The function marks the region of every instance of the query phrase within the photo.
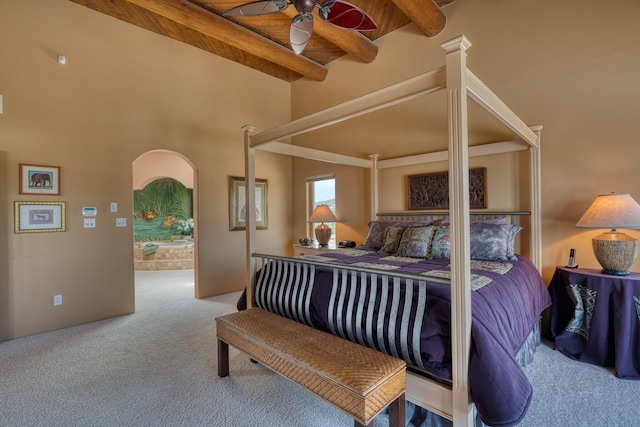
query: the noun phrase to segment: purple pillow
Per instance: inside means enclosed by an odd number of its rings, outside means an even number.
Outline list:
[[[369,231],[364,243],[364,247],[365,246],[378,250],[381,248],[384,240],[384,235],[386,228],[395,224],[397,222],[387,221],[371,221],[369,224]]]
[[[396,254],[397,256],[401,257],[424,258],[428,258],[429,254],[429,249],[434,232],[436,227],[429,225],[427,226],[409,227],[404,230],[401,237]]]
[[[405,227],[397,225],[386,227],[384,235],[384,240],[379,252],[385,252],[391,254],[397,253],[396,252]]]
[[[431,245],[428,256],[430,258],[450,258],[450,231],[449,226],[438,226],[435,230],[433,236]]]
[[[471,259],[486,260],[497,260],[502,261],[517,260],[514,251],[514,241],[516,236],[523,228],[513,224],[498,224],[474,223],[470,225],[470,249]],[[437,228],[434,234],[429,254],[433,258],[450,258],[450,231],[448,226],[442,226]]]
[[[481,260],[498,260],[502,261],[513,260],[517,260],[514,251],[514,241],[516,236],[523,228],[513,224],[471,224],[470,246],[471,258]]]
[[[404,227],[428,225],[432,223],[432,220],[416,221],[389,221],[385,220],[383,221],[373,221],[369,222],[369,231],[363,245],[367,247],[375,249],[376,251],[381,249],[384,239],[384,234],[387,227],[398,225]]]

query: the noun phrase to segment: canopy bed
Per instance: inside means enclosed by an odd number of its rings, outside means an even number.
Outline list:
[[[541,259],[540,218],[540,126],[528,127],[466,67],[466,50],[472,45],[463,35],[442,44],[446,52],[446,66],[255,135],[253,127],[245,126],[246,205],[255,204],[255,149],[371,169],[371,218],[374,224],[386,221],[378,212],[378,170],[413,165],[449,159],[449,209],[447,222],[425,221],[414,212],[393,219],[414,221],[415,228],[403,227],[400,232],[419,229],[433,239],[436,232],[446,233],[446,256],[434,257],[423,253],[412,266],[424,265],[425,269],[407,266],[411,253],[405,258],[379,247],[356,248],[349,259],[329,256],[318,259],[294,259],[256,253],[255,219],[251,214],[246,218],[247,304],[252,304],[401,358],[416,369],[407,372],[407,400],[453,421],[455,426],[474,425],[474,400],[483,423],[495,425],[513,425],[520,421],[526,412],[531,396],[531,387],[521,370],[512,366],[518,350],[529,337],[542,311],[550,302],[539,272]],[[364,159],[287,144],[279,141],[433,93],[446,90],[448,102],[448,151],[380,160],[376,154]],[[511,284],[504,284],[493,263],[486,270],[481,257],[474,257],[474,231],[477,227],[469,208],[469,157],[509,152],[528,149],[530,160],[530,261],[511,252],[496,260],[509,271]],[[468,96],[518,136],[518,140],[469,147],[467,108]],[[439,320],[447,332],[440,332],[442,360],[435,362],[424,348],[425,329],[437,328],[426,319],[433,316],[447,319]],[[486,309],[477,301],[499,298],[507,286],[514,289],[516,301],[496,305],[518,305],[519,311]],[[367,307],[383,310],[385,304],[394,312],[379,316]],[[520,230],[516,225],[499,224],[493,230]],[[509,323],[519,324],[517,333],[505,332]],[[518,231],[509,231],[511,244]],[[440,274],[427,273],[425,268],[436,269]],[[478,280],[493,283],[478,286]],[[490,226],[482,226],[482,233],[486,233]],[[384,329],[384,333],[375,332],[375,327]],[[316,285],[306,280],[314,276]]]

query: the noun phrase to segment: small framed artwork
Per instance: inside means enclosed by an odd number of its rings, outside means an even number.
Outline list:
[[[245,179],[242,177],[235,177],[229,176],[229,227],[230,231],[245,230],[246,226],[245,219],[246,206],[245,205]],[[256,223],[256,229],[268,229],[268,219],[267,188],[268,184],[267,180],[261,179],[256,179],[255,209]]]
[[[448,172],[440,172],[427,174],[408,176],[408,210],[449,209],[449,195]],[[487,208],[486,173],[486,168],[474,168],[469,171],[469,175],[470,209],[482,209]]]
[[[60,167],[56,166],[32,165],[20,163],[19,166],[19,194],[57,195],[60,195]]]
[[[14,204],[14,215],[15,233],[65,232],[66,230],[66,202],[26,202],[16,201]]]

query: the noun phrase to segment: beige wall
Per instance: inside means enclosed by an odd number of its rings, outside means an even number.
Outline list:
[[[458,0],[446,7],[448,26],[438,37],[425,38],[412,24],[379,40],[380,55],[372,64],[362,65],[347,57],[331,64],[328,79],[322,83],[301,80],[291,85],[64,0],[0,0],[0,91],[5,105],[0,121],[0,341],[132,312],[134,308],[131,228],[115,229],[114,218],[131,210],[132,162],[146,151],[164,149],[183,154],[197,168],[199,285],[202,297],[242,288],[244,276],[244,232],[228,232],[227,175],[243,175],[241,125],[252,124],[261,130],[444,65],[441,43],[464,32],[472,42],[468,60],[470,68],[529,124],[542,124],[543,210],[543,274],[548,282],[556,264],[565,264],[569,247],[577,247],[580,266],[597,267],[589,242],[598,231],[574,229],[575,222],[598,193],[627,192],[640,201],[639,143],[640,87],[635,80],[640,71],[640,48],[636,42],[640,3],[626,0],[603,2],[594,0],[490,1]],[[306,234],[304,207],[304,177],[336,172],[340,238],[363,239],[368,218],[368,172],[258,153],[256,176],[269,179],[269,230],[258,232],[258,251],[290,254],[291,241]],[[430,113],[445,114],[441,106],[417,104],[394,114],[381,115],[314,134],[310,142],[347,149],[364,157],[371,152],[411,154],[446,145],[446,133]],[[55,200],[67,202],[68,218],[66,233],[13,234],[13,202],[17,200]],[[521,205],[522,155],[508,155],[495,159],[474,158],[471,165],[488,167],[490,208],[498,209]],[[18,166],[20,162],[62,166],[62,196],[22,196],[18,194]],[[406,202],[402,185],[407,174],[444,170],[444,164],[381,173],[382,210],[402,210]],[[97,229],[82,229],[81,206],[98,206]],[[118,215],[107,212],[111,201],[120,203]],[[53,295],[62,293],[63,306],[53,307]],[[416,119],[429,133],[411,131]],[[58,52],[67,56],[66,66],[55,63]],[[491,133],[480,119],[478,129],[486,133],[475,144]]]
[[[329,78],[322,84],[301,80],[292,84],[292,108],[295,116],[302,116],[444,65],[444,55],[440,43],[464,33],[474,45],[468,50],[468,66],[477,75],[529,124],[542,124],[543,256],[543,275],[548,283],[556,265],[566,264],[570,247],[577,248],[577,261],[582,267],[599,268],[591,249],[591,238],[600,231],[576,229],[574,225],[598,193],[628,192],[640,202],[640,169],[636,166],[640,155],[640,128],[636,125],[640,112],[640,85],[636,80],[640,72],[640,46],[637,42],[637,21],[640,16],[640,3],[626,0],[603,2],[594,0],[534,1],[495,0],[491,1],[458,0],[445,8],[448,19],[447,28],[437,37],[425,38],[412,24],[378,40],[381,52],[371,65],[361,65],[347,57],[330,64]],[[420,137],[411,132],[410,116],[429,122],[428,105],[376,117],[369,122],[359,119],[326,132],[317,132],[296,142],[343,147],[363,156],[371,152],[392,152],[391,147],[402,146],[401,153],[430,151],[428,147],[442,148],[442,130]],[[522,198],[517,186],[509,180],[509,171],[519,170],[527,161],[509,154],[506,159],[473,159],[472,165],[488,167],[490,209],[500,209]],[[401,184],[407,174],[447,169],[445,164],[381,173],[381,210],[403,210],[406,202]],[[354,200],[362,191],[354,185],[337,203],[338,207],[362,204],[363,200]],[[304,196],[301,181],[294,172],[294,203],[297,207]],[[309,166],[307,161],[294,160],[294,168],[301,176]],[[333,165],[314,166],[315,174],[331,172]],[[390,123],[384,128],[378,124],[383,119]],[[640,272],[640,260],[631,269]],[[293,235],[301,233],[297,224]],[[338,238],[358,238],[357,234]],[[637,238],[638,231],[628,231]]]
[[[244,232],[228,232],[228,202],[227,175],[244,175],[242,126],[248,123],[264,129],[289,120],[290,85],[250,69],[104,15],[66,0],[0,0],[0,93],[3,97],[4,112],[0,117],[0,341],[133,312],[135,308],[132,239],[132,162],[146,151],[162,149],[177,152],[194,164],[197,170],[199,297],[204,297],[241,289],[244,285]],[[259,249],[285,253],[290,245],[290,198],[291,160],[286,157],[259,153],[257,175],[269,180],[269,230],[259,232]],[[13,202],[17,200],[66,201],[67,210],[67,232],[61,233],[13,234]],[[61,166],[61,196],[26,196],[18,194],[18,162]],[[82,228],[81,206],[97,206],[98,212],[96,229]],[[127,228],[115,228],[115,217],[128,217]],[[53,295],[63,294],[63,305],[53,307]],[[119,213],[109,213],[109,202],[119,202]],[[56,63],[56,54],[65,54],[67,65]]]

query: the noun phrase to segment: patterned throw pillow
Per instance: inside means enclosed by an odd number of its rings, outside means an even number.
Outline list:
[[[385,229],[384,238],[383,243],[379,252],[384,252],[392,254],[396,253],[402,234],[406,227],[398,226],[390,226]]]
[[[431,246],[429,250],[429,258],[450,258],[450,230],[448,226],[438,226],[435,230],[433,236]]]
[[[369,231],[364,243],[363,245],[379,251],[382,246],[384,241],[384,235],[386,228],[395,224],[397,222],[385,221],[371,221],[369,224]]]
[[[491,224],[471,224],[471,237],[470,241],[471,255],[471,259],[486,260],[497,260],[502,261],[517,260],[514,251],[514,241],[516,236],[523,228],[512,224],[499,225]]]
[[[404,230],[401,237],[396,255],[400,257],[425,258],[429,258],[429,249],[436,227],[432,226],[421,226],[419,227],[409,227]]]
[[[470,225],[470,249],[471,259],[499,261],[504,261],[517,260],[514,251],[514,241],[516,236],[523,228],[512,224],[496,224],[474,223]],[[431,248],[428,254],[433,258],[450,258],[450,232],[449,227],[438,227],[433,236]]]
[[[432,220],[425,220],[421,221],[373,221],[369,222],[369,231],[363,245],[379,251],[384,243],[384,234],[387,227],[398,225],[403,227],[428,225],[432,223]]]

